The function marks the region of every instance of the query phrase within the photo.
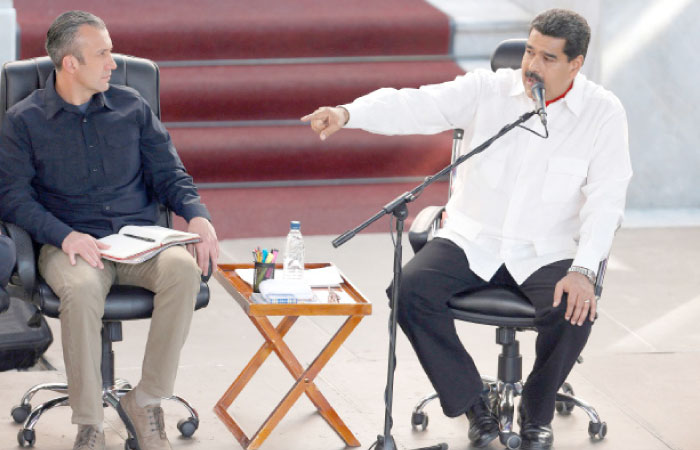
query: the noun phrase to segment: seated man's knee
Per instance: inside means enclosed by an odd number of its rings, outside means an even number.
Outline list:
[[[570,319],[566,319],[566,313],[568,306],[568,297],[565,292],[560,303],[557,307],[550,307],[538,312],[536,322],[541,325],[569,325],[566,329],[568,333],[573,334],[582,333],[586,333],[589,331],[582,331],[588,329],[592,323],[589,318],[589,312],[585,315],[587,316],[582,326],[574,325],[570,323]]]
[[[190,290],[199,288],[201,277],[201,272],[193,256],[183,247],[172,247],[162,253],[159,263],[160,269],[168,285],[176,285],[180,288]]]
[[[418,288],[420,287],[421,283],[420,277],[410,271],[406,271],[402,273],[401,282],[399,286],[398,300],[400,306],[397,313],[398,323],[402,323],[408,316],[414,307],[418,297]],[[393,290],[393,282],[386,290],[388,298],[391,299]]]
[[[84,277],[74,279],[70,282],[54,288],[55,293],[60,299],[60,310],[62,314],[72,310],[89,311],[96,315],[102,316],[103,312],[104,299],[108,291],[97,277],[84,276]]]

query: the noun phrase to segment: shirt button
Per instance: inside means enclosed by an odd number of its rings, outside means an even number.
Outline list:
[[[111,207],[109,206],[105,206],[105,210],[109,211],[110,209],[111,211]]]
[[[83,119],[83,123],[87,123],[87,119],[85,116]]]
[[[93,167],[92,172],[97,172],[97,170],[98,169],[94,168]]]

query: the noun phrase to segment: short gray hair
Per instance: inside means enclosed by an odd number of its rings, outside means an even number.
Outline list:
[[[60,70],[62,65],[62,61],[65,56],[70,55],[74,56],[78,59],[80,63],[84,63],[83,56],[77,47],[76,39],[78,30],[82,25],[89,25],[99,29],[106,29],[105,23],[98,17],[88,12],[77,10],[65,12],[56,18],[49,28],[45,45],[48,54],[56,68]]]

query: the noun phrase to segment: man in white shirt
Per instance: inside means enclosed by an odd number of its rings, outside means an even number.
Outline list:
[[[383,134],[429,134],[457,128],[465,129],[465,148],[471,148],[491,137],[503,126],[533,108],[531,88],[537,80],[545,83],[549,136],[547,140],[519,127],[458,168],[451,198],[446,205],[447,219],[443,229],[405,266],[400,290],[398,320],[439,396],[445,415],[452,417],[466,413],[470,423],[469,438],[475,446],[485,446],[498,436],[498,424],[481,397],[482,382],[475,364],[458,339],[447,302],[454,294],[491,285],[506,286],[519,291],[535,306],[538,332],[535,364],[527,380],[520,405],[522,449],[550,449],[553,441],[551,425],[556,395],[588,339],[596,313],[594,282],[599,262],[606,257],[623,215],[627,187],[632,173],[629,158],[626,113],[616,96],[579,74],[590,38],[590,29],[584,18],[571,11],[556,9],[543,12],[532,21],[521,70],[475,71],[445,83],[413,89],[380,89],[341,107],[323,107],[303,118],[323,140],[345,126]],[[536,115],[523,125],[535,131],[545,132]]]

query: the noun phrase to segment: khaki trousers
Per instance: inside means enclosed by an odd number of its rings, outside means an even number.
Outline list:
[[[190,327],[196,296],[199,291],[201,272],[192,256],[181,246],[175,246],[167,249],[148,261],[135,265],[116,263],[104,260],[104,269],[93,268],[81,258],[77,257],[77,264],[72,267],[67,254],[53,245],[43,245],[39,259],[39,271],[48,284],[60,299],[59,316],[70,403],[73,412],[72,422],[78,424],[101,424],[103,420],[101,361],[101,319],[104,313],[105,298],[113,284],[135,285],[154,292],[154,309],[142,366],[142,376],[139,387],[152,396],[167,397],[172,395],[181,351]]]

